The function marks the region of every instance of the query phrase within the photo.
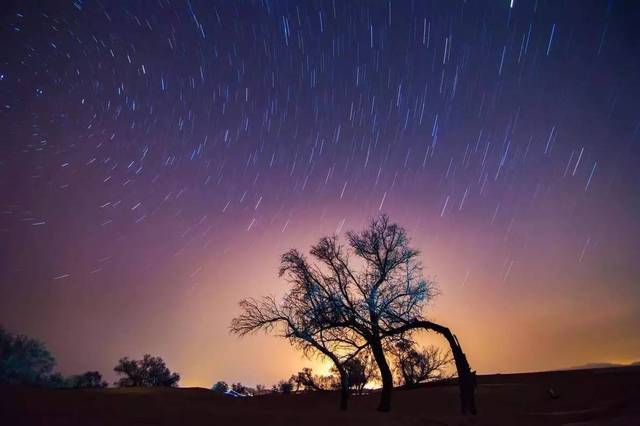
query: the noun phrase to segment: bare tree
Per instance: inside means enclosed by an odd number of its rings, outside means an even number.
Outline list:
[[[321,336],[321,346],[333,354],[347,351],[351,356],[366,348],[370,350],[379,368],[382,384],[379,411],[390,411],[393,376],[384,352],[388,342],[419,329],[436,332],[445,337],[451,348],[458,374],[461,393],[462,413],[475,413],[474,393],[475,377],[455,335],[446,327],[425,319],[423,312],[427,305],[437,293],[434,282],[424,279],[418,251],[409,246],[409,240],[403,228],[389,221],[388,215],[381,215],[370,222],[369,226],[361,232],[347,232],[347,247],[338,243],[337,237],[324,237],[309,252],[317,263],[312,265],[298,250],[290,250],[282,256],[280,274],[289,280],[291,288],[285,297],[282,305],[287,311],[294,300],[295,310],[304,320],[305,325],[315,337]],[[242,331],[248,311],[244,300],[245,313],[233,321],[232,330]],[[261,316],[262,324],[256,328],[256,321],[249,321],[251,330],[273,324],[274,315]],[[342,365],[339,358],[336,365]]]
[[[378,377],[377,372],[377,367],[374,360],[370,354],[364,354],[349,360],[344,363],[344,367],[346,371],[348,379],[348,385],[350,389],[361,395],[366,385]],[[337,374],[336,368],[331,368],[332,373]]]
[[[326,390],[323,386],[319,376],[314,376],[311,368],[304,368],[296,374],[291,377],[290,381],[295,384],[295,391],[297,392],[301,390],[314,391],[319,391]]]
[[[379,368],[383,387],[379,407],[379,411],[388,411],[390,407],[393,377],[384,353],[385,340],[419,329],[436,332],[444,337],[448,342],[455,361],[459,379],[462,413],[472,413],[476,412],[474,399],[475,377],[455,335],[447,328],[424,318],[423,311],[427,304],[437,293],[433,282],[424,279],[418,258],[419,252],[411,247],[405,230],[396,224],[390,222],[388,216],[382,215],[373,220],[364,231],[347,233],[348,247],[338,244],[336,237],[323,238],[311,250],[311,254],[318,262],[320,266],[313,266],[294,249],[282,258],[287,262],[282,269],[288,270],[299,290],[312,289],[307,296],[316,299],[316,304],[330,309],[317,318],[326,327],[333,327],[342,331],[352,341],[364,340],[370,347]],[[355,256],[358,268],[353,267],[351,261]]]
[[[401,339],[391,347],[391,352],[395,359],[395,369],[398,376],[402,383],[406,386],[412,386],[422,382],[442,379],[446,377],[445,372],[445,367],[452,362],[450,355],[439,348],[435,346],[431,345],[422,350],[417,349],[415,343],[407,339]]]

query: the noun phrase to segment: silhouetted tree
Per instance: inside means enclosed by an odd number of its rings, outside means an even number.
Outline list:
[[[342,386],[340,374],[335,370],[335,367],[332,367],[331,372],[333,374],[325,375],[321,375],[315,376],[315,379],[314,379],[320,388],[326,390],[341,390],[341,386]],[[348,387],[348,380],[347,385]]]
[[[246,394],[247,392],[247,388],[239,382],[238,383],[232,384],[232,390],[240,394]]]
[[[127,356],[119,360],[114,370],[116,373],[126,376],[121,378],[114,384],[120,387],[138,387],[145,386],[145,377],[139,361],[129,359]]]
[[[349,388],[354,390],[357,394],[361,395],[365,387],[370,381],[377,377],[375,363],[370,356],[358,356],[360,357],[353,358],[343,364],[347,374]],[[334,369],[331,371],[335,373]]]
[[[77,388],[77,389],[84,388],[104,388],[108,386],[107,382],[103,380],[101,374],[96,371],[89,371],[82,374],[72,376],[67,379],[68,387]]]
[[[55,359],[42,342],[23,335],[15,335],[7,331],[0,325],[0,384],[26,384],[47,385],[51,377],[55,363]]]
[[[269,393],[269,391],[266,387],[266,386],[261,384],[257,384],[256,387],[254,395],[263,395]]]
[[[280,393],[285,394],[290,394],[293,390],[293,383],[289,380],[282,380],[277,384],[277,389]]]
[[[132,360],[127,357],[121,358],[114,370],[117,373],[125,376],[118,380],[115,384],[121,387],[175,387],[180,379],[180,375],[176,373],[172,373],[166,366],[164,362],[160,357],[156,357],[146,354],[142,360]]]
[[[213,385],[212,390],[213,391],[217,393],[223,393],[227,392],[229,388],[227,383],[223,381],[219,381]]]
[[[291,287],[280,306],[271,297],[258,302],[252,299],[241,302],[244,313],[233,322],[232,329],[242,335],[258,329],[271,329],[275,323],[290,321],[293,313],[295,327],[290,327],[285,336],[303,339],[310,335],[331,354],[347,351],[351,358],[368,346],[380,371],[382,389],[378,410],[386,411],[390,410],[393,375],[385,354],[385,349],[393,339],[421,330],[433,331],[446,338],[455,361],[459,379],[462,413],[475,413],[474,391],[475,387],[475,375],[471,370],[458,340],[448,328],[423,318],[423,310],[436,293],[434,283],[423,278],[418,251],[410,247],[406,231],[396,224],[391,223],[385,214],[373,220],[364,231],[347,233],[348,246],[339,245],[336,236],[323,238],[309,251],[318,264],[313,266],[298,250],[291,250],[282,256],[280,274],[287,277]],[[340,368],[346,360],[343,358],[333,362]],[[299,329],[297,321],[301,321],[304,327]]]
[[[423,350],[417,350],[414,342],[406,339],[402,339],[396,343],[391,350],[395,358],[395,365],[397,374],[402,382],[406,386],[411,386],[422,382],[436,380],[445,378],[444,368],[452,361],[448,353],[443,352],[440,348],[433,346],[429,346]]]
[[[38,384],[51,388],[67,388],[71,387],[71,383],[68,378],[64,377],[61,373],[55,371],[54,373],[47,375],[45,379]]]
[[[320,391],[327,389],[323,388],[319,377],[313,375],[313,372],[311,368],[303,368],[301,371],[291,377],[290,381],[295,384],[295,391],[297,392],[301,390]]]

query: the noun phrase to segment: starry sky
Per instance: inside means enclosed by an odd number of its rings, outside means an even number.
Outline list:
[[[475,369],[482,373],[556,369],[594,361],[625,362],[640,360],[640,220],[640,5],[634,2],[523,0],[461,1],[83,1],[48,2],[1,2],[0,56],[0,322],[9,329],[43,339],[66,374],[98,369],[112,381],[112,368],[120,356],[160,355],[183,376],[182,386],[209,386],[218,380],[271,384],[306,365],[327,369],[320,360],[306,360],[280,339],[262,335],[240,339],[229,335],[228,326],[242,297],[284,293],[286,286],[277,276],[279,254],[292,247],[306,249],[321,236],[362,228],[372,216],[384,211],[407,229],[414,245],[421,250],[426,274],[436,279],[442,292],[426,314],[455,329]]]

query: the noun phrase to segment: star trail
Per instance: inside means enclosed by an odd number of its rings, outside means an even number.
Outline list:
[[[431,313],[455,326],[480,372],[561,368],[586,362],[632,360],[640,356],[637,328],[640,323],[640,221],[640,41],[638,4],[620,1],[168,1],[9,2],[1,6],[0,85],[0,321],[8,327],[43,338],[66,370],[110,369],[119,356],[158,352],[182,373],[185,383],[207,386],[219,379],[270,382],[306,363],[282,341],[267,337],[238,342],[226,330],[240,297],[285,290],[277,275],[278,255],[290,247],[305,249],[320,236],[360,228],[374,215],[384,211],[405,227],[422,253],[427,274],[437,279],[442,292]],[[273,366],[254,365],[265,343],[270,348]]]

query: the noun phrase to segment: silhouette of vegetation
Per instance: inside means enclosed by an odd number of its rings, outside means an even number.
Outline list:
[[[354,391],[359,395],[361,395],[366,385],[373,380],[378,378],[375,362],[371,356],[358,356],[360,357],[353,358],[346,362],[344,366],[347,373],[349,388]]]
[[[223,381],[219,381],[213,385],[212,390],[213,391],[217,393],[224,393],[228,391],[229,387],[227,383]]]
[[[24,335],[15,335],[9,332],[0,326],[0,384],[16,384],[47,385],[58,378],[52,377],[55,364],[55,359],[42,342]]]
[[[276,387],[277,391],[283,394],[288,394],[292,393],[294,388],[294,384],[289,380],[282,380],[276,385],[273,386]]]
[[[98,371],[90,371],[82,374],[65,377],[61,373],[53,371],[55,366],[55,359],[42,342],[24,335],[15,335],[0,327],[0,384],[16,384],[44,386],[54,388],[100,388],[108,386]]]
[[[332,374],[329,375],[315,376],[315,380],[320,388],[326,390],[341,390],[342,385],[341,380],[341,376],[335,371],[335,367],[332,367]],[[348,387],[348,380],[347,385]]]
[[[240,394],[247,394],[247,392],[248,388],[240,383],[239,381],[238,383],[232,384],[231,389],[236,392]]]
[[[311,368],[302,368],[304,369],[291,377],[290,382],[294,383],[294,388],[297,393],[302,390],[307,391],[319,391],[328,390],[323,385],[321,378],[318,376],[314,376]]]
[[[370,351],[378,367],[382,384],[378,411],[390,411],[393,385],[393,375],[384,351],[400,339],[408,339],[419,330],[433,331],[445,337],[451,349],[458,375],[462,412],[475,414],[475,377],[457,338],[448,328],[425,319],[423,311],[437,294],[435,283],[423,277],[421,264],[418,259],[419,251],[411,247],[405,229],[390,222],[388,216],[382,215],[372,220],[367,228],[360,232],[347,232],[347,246],[339,243],[336,236],[322,238],[311,248],[310,253],[317,263],[311,264],[302,253],[293,248],[281,256],[280,275],[288,280],[290,287],[279,304],[272,296],[261,299],[246,299],[240,302],[242,313],[232,321],[231,331],[241,336],[259,330],[272,331],[278,327],[279,334],[306,351],[316,351],[332,360],[341,377],[341,408],[346,408],[349,385],[345,364],[365,349]]]
[[[261,384],[257,384],[255,390],[254,395],[263,395],[269,393],[270,391],[266,386]]]
[[[107,382],[103,380],[102,376],[99,372],[95,371],[89,371],[79,375],[70,376],[67,380],[67,386],[73,388],[79,389],[90,388],[104,388],[108,386]]]
[[[54,388],[67,388],[71,387],[69,379],[65,377],[59,372],[54,372],[46,377],[46,379],[42,382],[37,384],[47,387]]]
[[[445,371],[445,367],[452,362],[449,354],[434,346],[429,346],[423,350],[417,350],[414,342],[407,340],[399,340],[391,350],[396,360],[395,365],[397,374],[402,384],[409,387],[425,381],[429,381],[438,380],[446,378]]]
[[[132,360],[126,357],[120,359],[114,370],[117,374],[125,376],[116,381],[115,385],[121,387],[176,387],[180,379],[180,375],[176,373],[172,373],[166,366],[164,362],[160,357],[154,357],[147,354],[140,360]]]
[[[278,328],[279,334],[301,349],[307,355],[317,353],[331,360],[340,378],[340,408],[346,410],[349,393],[348,376],[343,365],[365,348],[366,344],[349,351],[345,348],[353,348],[355,344],[346,340],[336,331],[313,319],[317,307],[312,299],[305,297],[304,293],[292,291],[285,298],[284,302],[280,306],[273,297],[265,297],[259,300],[253,299],[245,299],[239,303],[244,313],[233,320],[230,328],[233,333],[242,336],[262,330],[269,332]],[[280,276],[287,274],[289,270],[282,265]],[[272,391],[282,392],[279,384],[273,386]],[[283,265],[285,260],[286,253],[283,257]]]

